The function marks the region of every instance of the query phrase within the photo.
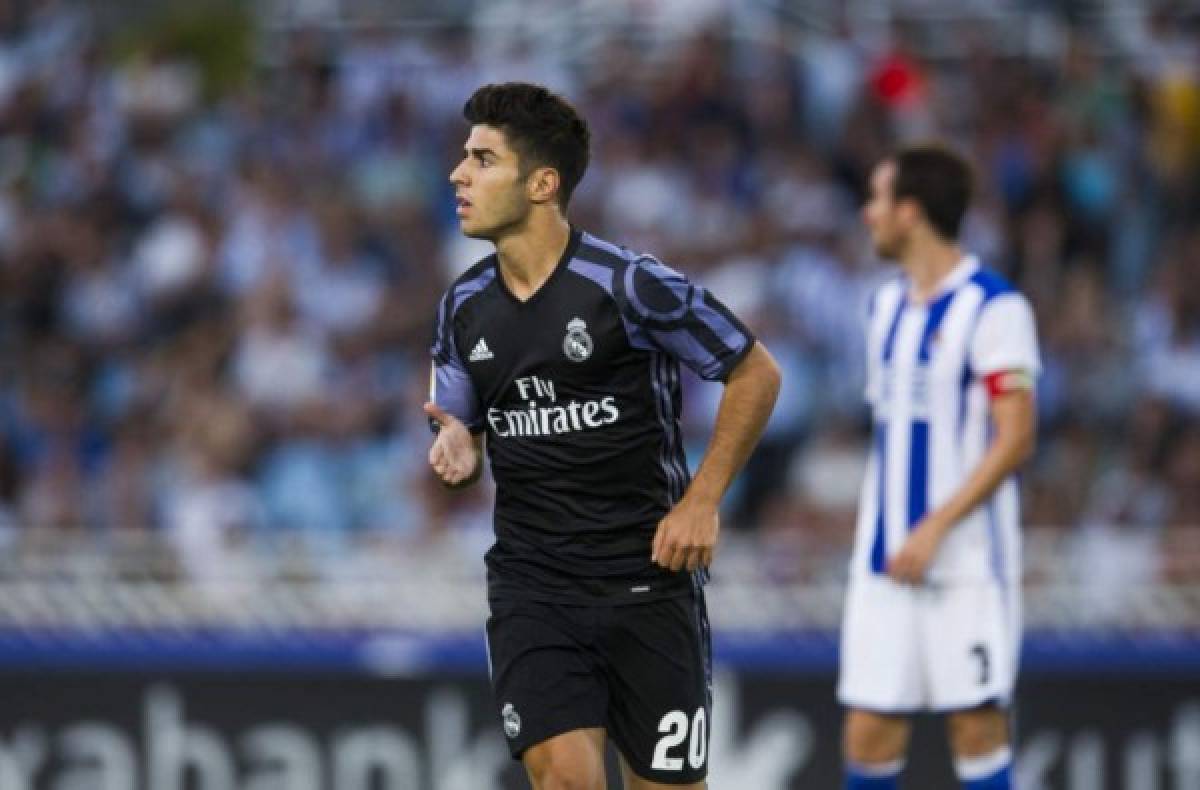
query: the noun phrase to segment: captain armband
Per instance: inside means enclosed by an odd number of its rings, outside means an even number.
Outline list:
[[[1034,389],[1034,377],[1027,370],[1008,370],[988,374],[982,378],[989,398],[995,398],[1002,395],[1020,391],[1026,391]]]

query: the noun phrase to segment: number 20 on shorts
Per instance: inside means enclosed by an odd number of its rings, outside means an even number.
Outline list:
[[[703,766],[707,757],[706,710],[702,707],[697,709],[690,722],[686,713],[680,710],[673,710],[663,716],[658,726],[658,731],[665,734],[658,740],[653,757],[651,769],[665,771],[679,771],[683,769],[684,758],[669,756],[671,750],[688,739],[687,760],[692,769],[697,770]]]

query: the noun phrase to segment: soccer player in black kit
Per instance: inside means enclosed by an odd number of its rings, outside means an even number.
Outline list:
[[[566,206],[588,163],[589,129],[570,104],[538,85],[511,83],[481,87],[463,107],[470,129],[463,159],[452,172],[462,232],[495,243],[496,252],[475,264],[448,289],[439,308],[432,348],[431,402],[424,407],[437,431],[428,460],[445,485],[464,486],[480,477],[484,442],[496,484],[495,543],[486,556],[491,615],[487,625],[490,670],[497,711],[512,754],[523,761],[536,790],[600,790],[606,786],[603,757],[606,736],[618,746],[625,788],[704,787],[711,715],[710,641],[702,588],[717,540],[719,501],[762,432],[778,392],[781,376],[773,359],[736,317],[710,294],[650,256],[637,254],[573,228],[565,217]],[[680,435],[679,361],[725,386],[713,434],[694,480],[689,476]]]

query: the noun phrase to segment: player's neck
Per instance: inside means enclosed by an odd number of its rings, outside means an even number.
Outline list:
[[[907,274],[911,284],[909,296],[914,302],[926,303],[936,296],[940,285],[950,273],[962,260],[963,254],[957,244],[943,241],[939,239],[928,239],[914,242],[902,257],[901,263]]]
[[[501,276],[510,292],[520,299],[526,299],[539,289],[552,274],[568,243],[570,232],[570,225],[562,215],[556,212],[551,215],[533,214],[520,230],[496,241],[497,254]]]

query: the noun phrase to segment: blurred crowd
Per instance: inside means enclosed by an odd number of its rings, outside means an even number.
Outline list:
[[[196,574],[220,565],[230,544],[331,555],[352,544],[414,542],[451,529],[487,536],[490,491],[447,497],[427,471],[428,430],[423,415],[434,304],[451,278],[489,250],[458,234],[448,176],[466,136],[461,103],[481,83],[516,79],[544,82],[573,100],[593,126],[594,159],[570,211],[576,225],[661,258],[710,288],[748,321],[785,368],[784,390],[761,447],[728,499],[726,524],[777,541],[797,532],[848,543],[865,451],[860,315],[868,292],[889,269],[873,257],[857,214],[872,163],[899,141],[942,136],[967,153],[977,168],[977,199],[967,222],[966,245],[1024,289],[1037,313],[1045,368],[1039,387],[1041,443],[1024,479],[1026,523],[1068,529],[1115,526],[1157,532],[1200,524],[1200,18],[1152,8],[1121,41],[1102,41],[1050,12],[1051,44],[1016,52],[994,47],[984,23],[957,26],[969,54],[947,56],[936,44],[945,27],[902,19],[867,36],[847,19],[820,33],[784,20],[752,36],[729,35],[723,22],[651,29],[598,19],[579,49],[554,38],[462,25],[261,28],[242,14],[244,64],[218,63],[192,38],[149,33],[131,43],[116,41],[83,5],[48,1],[0,6],[0,530],[8,541],[54,527],[117,539],[166,534]],[[685,420],[692,459],[701,455],[720,388],[689,379]]]

